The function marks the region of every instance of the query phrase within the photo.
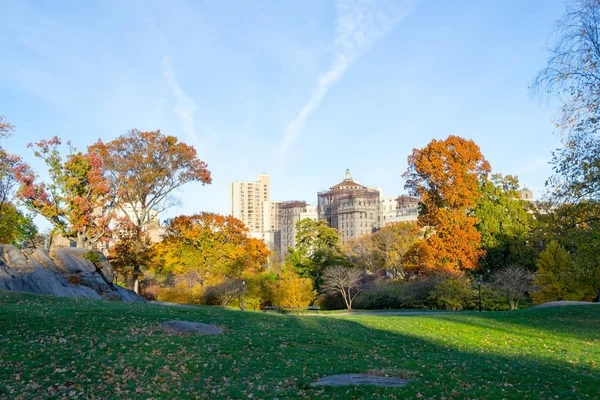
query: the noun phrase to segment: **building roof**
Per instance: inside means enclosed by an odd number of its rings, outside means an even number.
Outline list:
[[[349,169],[346,172],[346,176],[344,180],[341,182],[331,187],[330,190],[351,189],[366,189],[366,187],[352,180]]]

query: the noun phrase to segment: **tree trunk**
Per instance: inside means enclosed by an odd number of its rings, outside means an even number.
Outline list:
[[[84,234],[80,233],[78,233],[77,236],[77,248],[85,248],[86,246],[86,237]]]
[[[133,272],[133,291],[137,294],[139,294],[139,282],[140,268],[137,266],[135,266]]]

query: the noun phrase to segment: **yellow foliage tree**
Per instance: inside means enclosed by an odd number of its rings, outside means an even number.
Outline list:
[[[314,290],[311,278],[302,278],[291,268],[284,268],[276,280],[271,282],[266,282],[267,287],[271,290],[271,300],[274,305],[281,306],[298,306],[302,307],[310,304],[316,296],[316,291]]]

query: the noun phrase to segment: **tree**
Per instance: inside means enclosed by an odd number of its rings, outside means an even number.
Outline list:
[[[360,236],[349,241],[342,246],[342,248],[344,255],[350,262],[358,267],[366,270],[370,272],[374,272],[383,269],[384,261],[384,253],[378,248],[373,234],[368,235]]]
[[[5,205],[11,202],[12,195],[19,182],[19,177],[31,175],[30,167],[19,156],[8,153],[0,144],[0,224],[7,226],[9,225],[1,220],[5,217]],[[0,139],[4,139],[12,135],[15,129],[14,126],[7,121],[5,116],[0,115]],[[12,214],[12,203],[7,211]]]
[[[6,203],[3,207],[2,219],[0,217],[0,243],[9,244],[14,244],[23,247],[29,247],[33,238],[37,235],[37,228],[33,221],[32,217],[24,214],[11,203]]]
[[[275,305],[293,307],[303,307],[307,306],[312,302],[316,295],[311,279],[301,277],[291,268],[284,268],[274,281],[267,281],[266,284],[270,291],[271,302]]]
[[[600,197],[600,183],[597,178],[600,172],[600,139],[599,134],[600,122],[600,3],[596,0],[574,0],[568,7],[562,18],[557,22],[554,32],[554,45],[549,49],[550,55],[545,67],[538,73],[531,88],[532,93],[541,97],[554,96],[563,102],[556,125],[558,129],[563,135],[563,147],[554,153],[552,162],[555,174],[546,184],[554,189],[555,198],[561,202],[576,202],[583,199],[598,201]]]
[[[475,225],[481,236],[481,244],[486,254],[479,260],[484,271],[496,271],[513,264],[518,263],[530,270],[534,270],[538,252],[527,243],[531,240],[531,232],[534,226],[533,206],[530,202],[520,199],[518,191],[519,187],[518,178],[510,175],[504,176],[495,173],[490,180],[482,181],[480,185],[481,196],[476,202],[475,208],[469,213],[479,221]]]
[[[298,221],[296,228],[296,244],[294,248],[290,248],[287,260],[294,268],[300,277],[312,279],[315,287],[319,287],[323,270],[329,266],[345,262],[341,252],[341,242],[337,230],[328,226],[325,221],[314,221],[308,218]]]
[[[409,250],[413,245],[421,236],[417,225],[413,222],[399,222],[384,227],[375,233],[373,239],[383,258],[383,268],[394,277],[398,277],[405,278],[405,266],[406,256]]]
[[[116,241],[112,247],[110,247],[108,260],[117,272],[124,278],[131,277],[133,281],[133,288],[134,292],[139,294],[139,279],[142,273],[150,264],[153,254],[151,246],[151,241],[148,233],[131,223],[128,219],[120,219],[115,230]]]
[[[100,140],[88,148],[89,152],[97,155],[102,159],[112,192],[116,197],[116,204],[135,226],[142,227],[149,223],[154,215],[174,205],[177,201],[172,195],[173,191],[185,184],[191,182],[211,183],[211,176],[206,163],[197,158],[196,150],[191,146],[181,142],[175,137],[162,134],[160,130],[145,132],[134,129],[106,144]]]
[[[483,157],[478,146],[473,141],[450,135],[446,140],[440,141],[434,139],[424,149],[414,149],[408,160],[408,169],[404,175],[406,179],[405,188],[409,190],[411,195],[420,196],[420,207],[418,219],[418,226],[426,229],[423,254],[427,254],[429,258],[424,263],[437,272],[453,273],[477,268],[479,257],[485,253],[480,249],[481,234],[474,228],[478,218],[468,215],[468,211],[474,208],[481,195],[479,188],[481,182],[485,180],[490,170],[489,164]]]
[[[352,304],[357,295],[360,293],[360,280],[362,276],[362,271],[356,268],[350,268],[343,266],[331,266],[324,270],[322,281],[321,290],[326,293],[337,293],[341,294],[348,309],[352,309]]]
[[[44,217],[53,225],[55,233],[59,233],[68,238],[76,238],[77,246],[91,248],[110,233],[109,225],[113,216],[112,211],[112,202],[108,181],[104,178],[102,160],[94,153],[84,154],[70,146],[70,152],[64,159],[60,154],[61,140],[56,136],[50,140],[43,140],[28,147],[35,148],[34,155],[44,161],[48,167],[50,183],[39,183],[33,173],[21,173],[17,175],[21,185],[16,196],[32,211]]]
[[[154,245],[156,268],[163,273],[185,274],[191,272],[197,272],[202,279],[210,279],[220,277],[238,278],[244,272],[258,272],[266,263],[270,252],[262,241],[247,236],[248,231],[243,222],[233,217],[210,213],[203,213],[190,216],[179,216],[169,221],[163,241]]]
[[[357,267],[373,273],[378,271],[394,278],[404,278],[405,274],[404,269],[405,256],[407,252],[412,245],[420,236],[419,230],[414,222],[399,222],[386,226],[372,234],[360,236],[344,244],[342,248],[345,256],[349,261]]]
[[[495,286],[501,289],[506,293],[510,309],[514,310],[518,308],[519,301],[532,287],[533,272],[517,265],[511,265],[495,272],[493,276]]]

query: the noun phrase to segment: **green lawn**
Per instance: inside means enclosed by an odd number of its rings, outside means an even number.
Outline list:
[[[130,398],[149,399],[196,398],[269,399],[310,398],[373,399],[379,398],[554,399],[600,398],[600,306],[530,309],[516,312],[439,314],[419,316],[376,316],[320,317],[285,315],[205,307],[194,309],[138,304],[126,304],[36,296],[0,291],[0,398]],[[358,372],[385,373],[410,379],[409,385],[402,388],[353,387],[314,389],[307,384],[325,375]],[[224,335],[203,337],[168,335],[157,330],[157,323],[172,319],[181,319],[215,324],[227,329]]]

